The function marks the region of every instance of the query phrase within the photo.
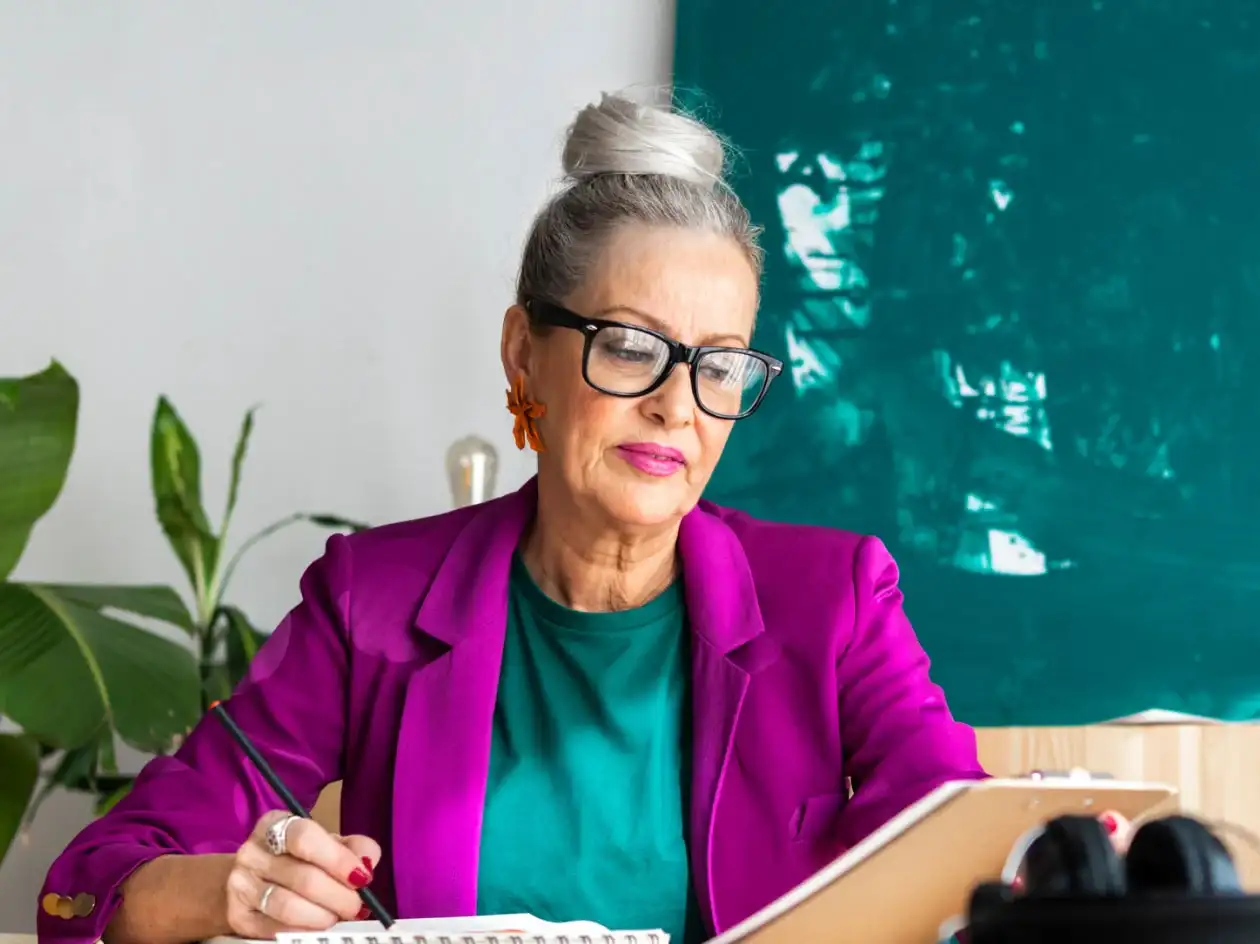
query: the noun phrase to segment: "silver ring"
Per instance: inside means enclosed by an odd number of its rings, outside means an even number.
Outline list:
[[[261,895],[257,909],[260,914],[266,915],[268,903],[271,896],[277,886],[273,884],[268,884]]]
[[[273,824],[267,830],[265,836],[267,848],[275,856],[283,856],[287,854],[287,832],[292,823],[303,818],[295,815],[289,815]]]

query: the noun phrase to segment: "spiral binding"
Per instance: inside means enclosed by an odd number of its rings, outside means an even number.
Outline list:
[[[284,940],[290,944],[666,944],[668,938],[653,932],[627,932],[619,933],[569,935],[523,934],[472,934],[454,935],[432,934],[390,935],[324,935],[307,938],[303,936],[285,935]]]

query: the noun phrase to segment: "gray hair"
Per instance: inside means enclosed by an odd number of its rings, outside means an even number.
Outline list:
[[[525,246],[517,284],[517,303],[533,297],[561,303],[584,283],[611,234],[623,225],[635,223],[703,231],[730,237],[741,247],[755,273],[760,276],[763,256],[758,244],[759,228],[752,225],[748,212],[725,180],[726,146],[720,137],[699,120],[665,107],[637,103],[621,96],[604,95],[599,103],[584,106],[569,129],[563,155],[564,185],[535,216]]]

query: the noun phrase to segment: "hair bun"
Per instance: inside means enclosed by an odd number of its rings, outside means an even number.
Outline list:
[[[569,129],[562,157],[562,166],[567,179],[576,184],[604,174],[657,175],[677,178],[712,189],[722,183],[726,156],[724,142],[714,131],[698,120],[664,107],[639,103],[620,96],[604,94],[599,103],[583,107]]]

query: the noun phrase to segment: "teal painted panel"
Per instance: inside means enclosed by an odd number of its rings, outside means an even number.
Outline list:
[[[676,78],[684,104],[719,126],[741,151],[736,187],[765,228],[768,263],[757,344],[792,364],[757,416],[739,425],[707,497],[773,519],[838,526],[881,535],[899,560],[908,609],[958,716],[976,725],[1092,722],[1153,706],[1236,719],[1260,716],[1260,94],[1260,4],[1238,0],[1021,0],[1017,2],[678,0]]]

